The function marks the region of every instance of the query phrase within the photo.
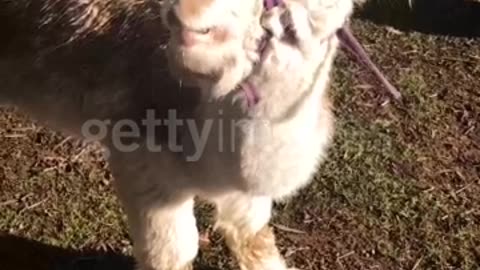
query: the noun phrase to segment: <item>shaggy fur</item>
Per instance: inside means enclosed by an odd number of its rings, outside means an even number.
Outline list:
[[[256,42],[259,31],[249,28],[259,16],[256,6],[262,3],[256,0],[235,1],[223,0],[201,1],[204,5],[181,0],[175,5],[164,5],[161,13],[158,1],[102,0],[37,1],[29,0],[4,1],[0,2],[1,35],[7,39],[0,46],[0,101],[20,108],[51,127],[88,139],[84,127],[94,119],[105,122],[105,135],[97,138],[110,152],[109,161],[118,195],[126,213],[139,270],[191,270],[198,248],[198,234],[193,213],[194,196],[202,196],[217,205],[217,228],[221,230],[243,270],[281,270],[287,268],[275,245],[274,235],[268,227],[273,200],[286,198],[307,184],[324,154],[332,133],[332,119],[326,95],[330,71],[338,43],[333,33],[344,24],[351,12],[352,0],[287,0],[285,7],[276,8],[262,18],[262,25],[274,34],[264,61],[257,67],[252,66],[257,56],[249,56],[249,47]],[[162,44],[160,14],[164,20],[172,8],[178,11],[178,18],[194,32],[201,33],[214,26],[235,25],[234,38],[214,38],[211,51],[203,56],[176,42],[179,38],[172,35],[168,52],[171,68],[179,69],[178,78],[193,77],[192,85],[198,84],[202,89],[181,88],[168,74]],[[259,89],[261,100],[254,108],[246,110],[235,86],[245,79]],[[126,131],[114,125],[126,119],[140,128],[123,141],[134,148],[119,147],[119,138]],[[234,11],[235,16],[213,16],[221,19],[197,24],[197,19],[209,11]],[[280,23],[283,14],[290,14],[295,31],[286,33]],[[199,91],[223,98],[208,102],[200,98]],[[158,125],[156,119],[161,119],[164,125]],[[222,56],[215,59],[215,51]]]
[[[235,1],[203,0],[184,0],[180,1],[166,1],[163,8],[164,23],[170,31],[171,37],[169,41],[168,52],[170,59],[170,66],[176,76],[180,77],[186,84],[190,83],[196,86],[198,85],[207,90],[206,96],[213,97],[223,96],[236,87],[237,83],[246,77],[251,71],[252,64],[258,60],[258,44],[264,33],[258,22],[263,8],[262,1],[255,0]]]
[[[45,0],[41,1],[27,0],[0,0],[0,35],[2,39],[0,45],[0,103],[18,106],[34,118],[51,127],[78,136],[82,136],[82,124],[91,119],[110,120],[112,124],[123,118],[139,121],[144,117],[147,109],[154,109],[159,117],[166,117],[168,109],[175,109],[180,114],[188,114],[198,101],[198,91],[181,91],[178,82],[169,76],[164,48],[167,36],[161,21],[161,6],[157,0]],[[162,127],[157,134],[159,140],[166,140]],[[108,140],[113,136],[109,135],[103,139]]]

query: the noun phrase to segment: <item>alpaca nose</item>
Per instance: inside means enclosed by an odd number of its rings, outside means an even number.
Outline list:
[[[196,42],[196,40],[195,33],[189,30],[185,29],[181,29],[180,32],[180,41],[181,45],[188,47],[189,47],[193,46]]]

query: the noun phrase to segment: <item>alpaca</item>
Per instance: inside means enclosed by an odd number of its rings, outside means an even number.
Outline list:
[[[202,77],[201,90],[214,96],[214,100],[203,99],[193,114],[194,118],[191,125],[196,127],[194,135],[185,130],[181,136],[182,154],[186,159],[194,157],[184,170],[190,179],[192,192],[176,202],[175,220],[169,232],[178,230],[178,237],[197,235],[191,207],[195,195],[205,198],[216,204],[217,214],[216,227],[224,234],[227,244],[235,256],[242,270],[258,270],[289,269],[277,249],[273,233],[268,225],[271,213],[272,202],[290,197],[309,182],[325,154],[333,133],[333,121],[327,95],[330,73],[338,44],[336,32],[343,27],[351,13],[354,4],[349,0],[316,1],[302,0],[285,0],[284,4],[264,13],[261,17],[261,24],[272,36],[265,47],[259,62],[251,67],[252,72],[239,82],[241,87],[228,91],[220,99],[210,89],[218,87],[218,78],[211,81]],[[197,45],[201,47],[214,30],[205,31],[206,27],[221,29],[221,25],[205,23],[193,35],[200,35],[194,42],[178,45],[183,58],[170,57],[174,64],[187,70],[187,77],[206,66],[193,66],[186,56],[201,59],[201,54],[189,54]],[[178,11],[187,8],[178,6],[174,9],[180,27],[186,21]],[[249,101],[249,94],[258,95],[258,100],[252,105]],[[159,253],[146,249],[144,254],[147,258]],[[215,5],[222,1],[204,1],[205,5]],[[174,215],[170,205],[163,215]],[[191,242],[175,249],[185,251]],[[148,225],[141,230],[157,230]],[[227,74],[232,70],[227,67],[221,74]],[[189,226],[185,216],[190,216]],[[171,14],[169,9],[163,14]]]
[[[217,228],[223,232],[242,269],[257,270],[288,269],[275,246],[274,236],[268,226],[273,201],[291,196],[308,182],[324,154],[333,131],[326,91],[337,42],[334,32],[344,24],[351,12],[352,0],[287,0],[284,5],[263,14],[260,0],[229,1],[225,0],[196,1],[197,5],[187,0],[164,3],[154,0],[89,0],[47,1],[17,0],[0,3],[0,20],[5,26],[0,31],[5,40],[0,46],[0,102],[17,107],[49,127],[83,139],[100,141],[109,153],[108,160],[117,193],[127,217],[139,270],[190,270],[198,249],[198,234],[193,213],[193,197],[198,196],[211,200],[217,207]],[[171,35],[167,50],[163,51],[165,27],[175,34],[169,19],[172,15],[191,30],[180,38]],[[236,88],[237,84],[253,84],[260,99],[254,106],[246,105],[244,96],[250,91]],[[259,20],[272,36],[262,55],[255,49],[264,33]],[[184,19],[191,13],[213,16],[204,24]],[[215,41],[195,51],[204,34],[215,34]],[[215,31],[217,25],[228,26],[227,31]],[[284,80],[285,69],[289,72],[288,80]],[[285,25],[285,18],[291,21],[291,25]],[[167,66],[174,72],[170,76]]]

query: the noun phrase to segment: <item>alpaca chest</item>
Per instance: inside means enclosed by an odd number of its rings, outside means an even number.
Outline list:
[[[294,121],[276,125],[268,125],[268,123],[256,122],[250,123],[249,127],[244,128],[245,132],[245,137],[240,148],[240,157],[239,161],[241,170],[241,174],[248,187],[249,192],[267,195],[277,198],[287,196],[299,188],[307,184],[315,172],[318,164],[324,154],[328,137],[330,133],[329,127],[323,128],[318,127],[318,118],[313,118],[316,116],[310,116],[309,119],[297,119]]]
[[[246,117],[242,111],[234,109],[230,104],[219,106],[207,106],[192,125],[196,127],[183,141],[184,153],[189,160],[192,177],[200,179],[197,188],[206,193],[236,189],[246,192],[270,196],[276,198],[287,196],[299,188],[307,184],[312,177],[324,155],[332,133],[331,116],[328,110],[320,105],[318,101],[307,103],[295,116],[284,121],[278,121],[268,117]],[[222,114],[217,113],[221,108]]]

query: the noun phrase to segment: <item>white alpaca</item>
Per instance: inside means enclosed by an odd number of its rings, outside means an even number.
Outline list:
[[[246,79],[247,83],[254,85],[260,98],[259,102],[250,108],[239,97],[245,90],[230,91],[220,99],[212,101],[205,100],[195,111],[190,127],[196,126],[194,135],[189,128],[184,129],[182,137],[183,154],[185,159],[195,157],[185,167],[179,168],[169,158],[160,163],[161,180],[153,185],[149,192],[153,196],[169,198],[170,203],[160,204],[156,201],[154,212],[148,212],[133,229],[143,235],[150,235],[140,246],[145,269],[181,269],[188,268],[196,253],[196,243],[184,239],[198,239],[192,210],[194,196],[200,196],[215,203],[218,211],[216,228],[221,229],[242,270],[279,270],[287,268],[276,247],[274,237],[267,224],[270,218],[272,201],[290,196],[309,182],[325,153],[333,131],[332,117],[326,95],[330,72],[338,44],[335,34],[344,24],[351,12],[352,4],[351,0],[317,1],[288,0],[283,7],[278,7],[262,16],[262,25],[274,34],[266,49],[266,54],[260,63]],[[289,15],[294,31],[284,32],[285,25],[280,22]],[[207,79],[201,85],[206,93],[211,89]],[[178,64],[187,63],[187,69],[194,70],[194,66],[183,58]],[[150,197],[142,193],[142,201]],[[211,83],[216,87],[219,80],[215,80]],[[138,211],[148,205],[142,203]],[[201,31],[201,37],[209,31]],[[183,47],[184,52],[192,47]],[[194,56],[202,59],[200,54]]]
[[[33,0],[20,0],[0,4],[8,27],[0,29],[7,42],[2,43],[0,58],[0,101],[20,108],[51,127],[82,137],[89,137],[84,128],[92,119],[107,120],[104,134],[96,138],[110,151],[109,162],[117,192],[127,215],[139,268],[143,270],[190,270],[198,249],[198,235],[193,214],[193,197],[200,196],[216,203],[218,214],[217,227],[223,231],[228,243],[243,270],[282,270],[287,268],[276,247],[274,237],[267,225],[270,218],[272,201],[290,196],[301,187],[307,184],[324,154],[332,133],[332,120],[326,96],[330,71],[337,46],[335,31],[345,23],[352,9],[352,0],[285,0],[286,7],[276,8],[262,18],[262,24],[274,35],[259,66],[252,65],[260,59],[256,49],[263,32],[259,24],[262,0],[182,0],[170,2],[163,6],[164,22],[172,15],[181,23],[168,26],[172,30],[180,24],[183,44],[173,35],[168,52],[171,67],[185,82],[200,86],[204,99],[198,101],[195,90],[178,91],[172,84],[161,86],[168,81],[157,65],[163,60],[158,49],[160,43],[156,0],[83,0],[59,1],[49,0],[33,5]],[[249,93],[234,88],[243,81],[254,85],[261,100],[253,106],[247,108],[239,95]],[[145,124],[157,124],[154,118],[140,121],[149,108],[164,120],[169,109],[179,114],[165,122],[153,133]],[[141,127],[120,144],[118,139],[122,131],[115,127],[123,119]],[[282,23],[289,13],[295,31],[284,33]],[[163,148],[153,150],[152,141],[161,141]]]

